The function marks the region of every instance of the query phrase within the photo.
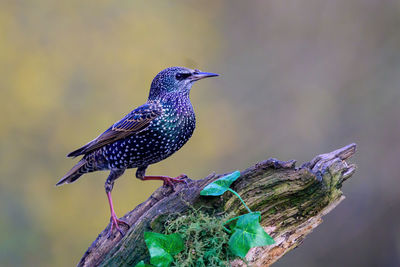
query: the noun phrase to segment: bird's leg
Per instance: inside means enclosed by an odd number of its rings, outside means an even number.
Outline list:
[[[111,196],[111,192],[107,192],[108,201],[110,206],[111,216],[110,218],[111,226],[108,233],[108,238],[111,237],[112,233],[115,227],[123,237],[125,234],[122,230],[119,225],[124,225],[128,227],[128,228],[130,227],[128,223],[123,220],[119,219],[117,217],[113,207],[113,204]]]
[[[180,175],[176,177],[162,176],[145,176],[140,179],[145,180],[162,180],[164,183],[164,185],[175,187],[173,186],[177,183],[183,183],[187,184],[186,177],[187,179],[187,175],[183,174]]]
[[[111,218],[110,216],[110,221],[111,225],[108,234],[108,238],[110,238],[115,227],[118,230],[122,236],[125,234],[120,227],[120,225],[123,225],[128,227],[129,230],[129,224],[122,220],[118,219],[114,210],[111,194],[112,188],[113,190],[114,181],[124,173],[124,170],[111,170],[110,174],[106,181],[105,186],[105,190],[107,195],[110,208]]]
[[[145,167],[140,167],[138,168],[136,173],[136,177],[142,180],[162,180],[164,183],[164,185],[170,186],[174,188],[174,186],[176,183],[180,183],[182,182],[186,184],[188,182],[186,181],[187,175],[183,174],[179,175],[178,177],[158,176],[145,176],[145,173],[147,166]]]

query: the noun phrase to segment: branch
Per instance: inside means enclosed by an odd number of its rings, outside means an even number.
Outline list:
[[[252,248],[245,258],[251,266],[269,266],[289,251],[298,246],[310,232],[322,222],[321,217],[331,211],[345,198],[340,190],[343,182],[352,176],[356,168],[355,164],[347,164],[345,160],[349,158],[355,153],[356,145],[351,144],[335,151],[317,156],[309,162],[303,164],[300,168],[296,168],[294,160],[284,162],[274,159],[265,160],[241,172],[241,177],[232,185],[233,189],[239,193],[252,210],[261,212],[262,216],[261,224],[265,229],[275,240],[277,244],[271,246]],[[107,232],[110,225],[101,233],[85,253],[77,266],[119,265],[134,265],[141,260],[148,258],[148,254],[143,235],[144,231],[161,231],[168,214],[187,213],[190,207],[208,207],[225,212],[232,212],[237,215],[247,212],[244,208],[236,197],[228,193],[221,197],[202,197],[198,194],[206,185],[222,176],[214,173],[201,180],[188,180],[188,184],[178,184],[173,192],[172,188],[160,187],[144,202],[128,213],[123,217],[131,226],[126,235],[122,238],[119,233],[107,240]],[[232,266],[247,266],[240,260],[234,260]]]

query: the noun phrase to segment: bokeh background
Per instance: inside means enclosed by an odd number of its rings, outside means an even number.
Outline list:
[[[146,100],[151,80],[161,69],[174,65],[192,67],[221,74],[219,78],[202,81],[193,87],[191,96],[198,118],[197,130],[187,145],[172,157],[149,168],[149,174],[178,175],[183,172],[194,178],[201,178],[213,171],[220,173],[244,168],[271,156],[282,160],[297,159],[300,164],[319,153],[327,152],[352,142],[357,142],[359,150],[353,161],[358,164],[358,171],[342,188],[348,198],[325,218],[325,222],[308,237],[302,245],[279,261],[275,266],[400,266],[400,178],[398,165],[400,148],[400,1],[374,0],[220,1],[98,1],[2,0],[0,6],[0,266],[71,266],[76,264],[86,249],[109,222],[109,211],[103,185],[108,173],[99,172],[85,176],[75,184],[55,188],[55,183],[72,167],[76,160],[66,159],[66,154],[92,139],[125,114]],[[134,177],[134,170],[130,170],[117,182],[113,193],[117,214],[121,216],[146,199],[162,183],[158,182],[141,182]]]

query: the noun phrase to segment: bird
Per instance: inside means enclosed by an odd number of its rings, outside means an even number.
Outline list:
[[[177,177],[161,176],[145,176],[146,170],[148,166],[164,160],[180,149],[191,137],[195,129],[196,121],[195,113],[189,96],[192,86],[196,81],[206,78],[219,76],[218,74],[182,67],[169,67],[158,73],[152,81],[147,102],[130,112],[120,120],[115,123],[92,141],[68,154],[67,157],[74,157],[83,156],[78,163],[57,182],[57,186],[74,182],[84,174],[97,171],[110,170],[109,175],[105,183],[105,189],[111,214],[110,219],[111,224],[108,234],[109,238],[115,229],[124,237],[124,232],[120,226],[126,226],[129,230],[129,224],[123,220],[118,218],[115,212],[111,195],[115,180],[124,174],[125,170],[132,168],[137,168],[136,177],[141,180],[162,180],[166,186],[172,186],[176,183],[185,182],[185,174]]]

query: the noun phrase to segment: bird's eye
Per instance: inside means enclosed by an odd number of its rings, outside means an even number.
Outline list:
[[[189,77],[190,76],[192,75],[189,73],[177,73],[175,77],[176,77],[177,80],[183,80]]]

